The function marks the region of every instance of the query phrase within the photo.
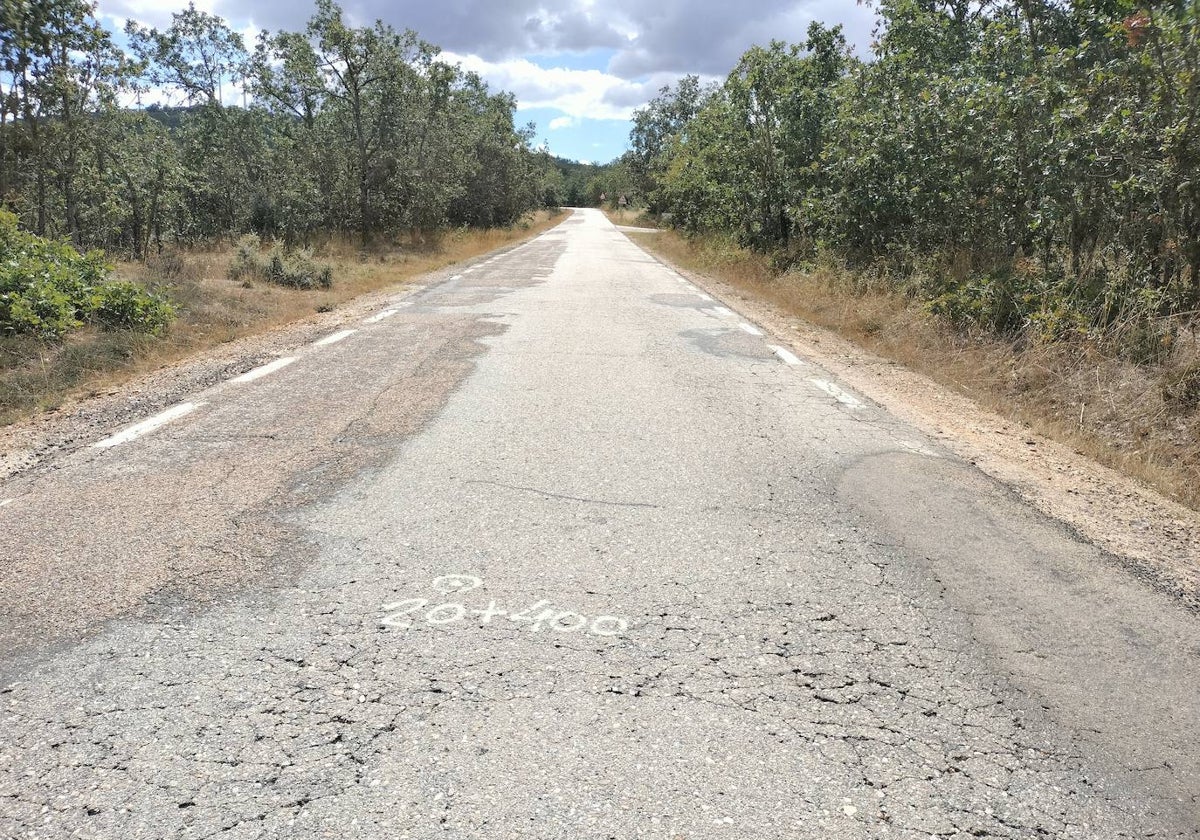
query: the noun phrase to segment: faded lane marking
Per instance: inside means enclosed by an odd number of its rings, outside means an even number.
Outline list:
[[[912,453],[934,458],[942,457],[936,452],[920,443],[909,441],[901,440],[898,445],[903,449]]]
[[[833,397],[839,402],[849,407],[856,408],[862,406],[862,402],[856,398],[832,383],[820,379],[812,378],[809,381],[821,390]]]
[[[341,341],[356,333],[357,329],[349,329],[337,332],[315,342],[313,346],[318,347],[327,346]]]
[[[805,364],[798,357],[788,350],[780,346],[774,345],[769,345],[769,348],[784,362],[789,365],[796,366]]]
[[[386,309],[368,318],[364,319],[363,324],[370,324],[377,323],[398,313],[398,309]]]
[[[740,323],[738,328],[750,335],[757,337],[761,337],[764,335],[761,331],[749,324],[745,323]]]
[[[284,357],[255,368],[231,380],[234,383],[246,383],[254,381],[284,368],[296,361],[296,357]]]
[[[205,403],[182,403],[112,436],[93,444],[93,448],[109,448],[132,441],[192,412]]]

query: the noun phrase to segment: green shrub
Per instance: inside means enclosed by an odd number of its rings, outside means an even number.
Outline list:
[[[279,285],[304,290],[319,288],[330,288],[332,284],[332,268],[315,262],[311,251],[306,248],[290,250],[276,242],[264,255],[261,249],[261,242],[256,234],[247,234],[238,240],[229,273],[232,279],[256,278]]]
[[[160,333],[174,318],[175,312],[170,303],[161,297],[149,294],[135,284],[123,280],[104,284],[93,296],[93,320],[104,328],[110,330],[123,329],[154,334]]]
[[[167,302],[130,283],[107,281],[111,267],[99,250],[81,254],[67,243],[49,240],[19,229],[16,215],[0,210],[0,334],[33,335],[52,340],[93,320],[107,329],[123,328],[158,333],[175,314]]]

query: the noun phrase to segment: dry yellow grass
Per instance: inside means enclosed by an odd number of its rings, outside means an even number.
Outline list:
[[[1200,407],[1172,394],[1172,383],[1194,376],[1200,361],[1200,349],[1194,329],[1187,340],[1178,342],[1169,360],[1161,365],[1141,365],[1107,355],[1088,343],[1026,346],[983,334],[965,335],[928,314],[920,303],[872,285],[869,278],[848,276],[842,271],[777,274],[766,257],[725,246],[715,246],[667,232],[634,236],[641,245],[686,268],[719,278],[806,321],[836,333],[882,357],[892,359],[972,398],[978,403],[1124,473],[1193,508],[1200,509]]]
[[[55,408],[67,399],[109,389],[135,376],[243,336],[260,332],[332,309],[365,293],[391,287],[401,287],[412,278],[535,235],[561,221],[560,213],[542,212],[514,229],[457,230],[418,240],[381,244],[365,249],[349,238],[330,238],[314,247],[316,260],[333,267],[332,289],[303,291],[261,282],[243,284],[230,279],[229,270],[235,250],[231,244],[166,252],[141,263],[119,263],[115,273],[166,293],[176,305],[180,315],[163,337],[152,337],[84,329],[57,345],[26,338],[0,339],[0,425],[34,413]]]

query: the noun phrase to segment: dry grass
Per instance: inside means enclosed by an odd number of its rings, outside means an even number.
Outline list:
[[[1200,510],[1200,348],[1194,323],[1163,364],[1140,365],[1105,354],[1091,344],[1024,345],[981,334],[965,335],[928,314],[920,304],[836,268],[778,276],[767,258],[725,245],[706,244],[668,232],[636,237],[639,243],[681,266],[722,279],[813,324],[832,331],[884,358],[892,359],[966,395],[995,412],[1138,479],[1188,506]]]
[[[333,267],[332,289],[303,291],[259,282],[245,284],[228,279],[234,251],[232,244],[167,252],[142,263],[119,263],[116,274],[168,294],[180,314],[167,333],[158,338],[126,333],[107,333],[93,329],[81,330],[63,342],[53,344],[26,338],[0,339],[0,426],[40,411],[53,409],[69,398],[99,392],[145,372],[220,344],[332,309],[365,293],[402,285],[410,279],[531,236],[560,222],[562,215],[542,211],[524,225],[509,229],[449,231],[443,234],[381,244],[365,249],[346,238],[331,238],[315,245],[316,259]]]
[[[625,209],[604,209],[603,212],[614,225],[649,228],[656,228],[660,226],[658,220],[641,209],[623,208]]]

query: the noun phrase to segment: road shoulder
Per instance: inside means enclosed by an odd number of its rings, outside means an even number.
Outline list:
[[[764,329],[801,357],[818,364],[991,477],[1003,483],[1034,509],[1060,522],[1148,584],[1175,597],[1194,612],[1200,612],[1200,514],[1166,498],[1129,477],[1101,465],[1086,456],[980,407],[977,403],[900,364],[875,355],[833,333],[809,323],[712,276],[699,274],[669,263],[660,254],[645,251]]]

